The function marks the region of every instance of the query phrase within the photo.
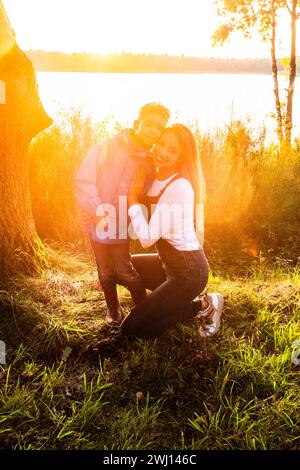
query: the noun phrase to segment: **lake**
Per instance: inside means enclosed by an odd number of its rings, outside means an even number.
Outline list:
[[[37,72],[37,77],[40,95],[45,108],[54,120],[59,120],[61,111],[73,108],[80,109],[86,114],[90,114],[93,120],[97,121],[113,115],[122,126],[131,126],[141,105],[150,101],[158,101],[166,105],[171,111],[171,120],[192,124],[197,121],[202,132],[224,127],[232,119],[251,120],[251,126],[257,130],[264,122],[267,128],[268,140],[274,136],[275,126],[275,120],[270,117],[274,110],[273,83],[271,75],[246,74],[178,74],[170,73],[156,74],[152,73],[140,74],[87,73],[43,72]],[[294,135],[299,135],[300,129],[300,102],[299,77],[296,77],[294,100]],[[282,92],[286,86],[286,79],[280,75],[279,79]]]

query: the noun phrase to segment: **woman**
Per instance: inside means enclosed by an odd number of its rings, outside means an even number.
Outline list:
[[[203,291],[207,283],[209,268],[202,244],[204,230],[194,229],[199,226],[199,219],[196,215],[203,206],[204,186],[195,138],[189,128],[181,124],[177,124],[165,129],[153,152],[153,161],[156,168],[156,178],[146,196],[142,199],[145,175],[142,169],[138,171],[128,193],[129,214],[133,228],[143,247],[148,247],[156,243],[158,254],[133,255],[132,261],[146,288],[152,291],[128,316],[122,323],[121,328],[123,334],[147,338],[157,337],[164,331],[177,323],[197,316],[202,320],[199,330],[200,335],[205,337],[214,335],[219,329],[223,303],[222,294],[207,294],[201,299],[192,300]],[[145,209],[150,218],[149,223],[145,215]]]

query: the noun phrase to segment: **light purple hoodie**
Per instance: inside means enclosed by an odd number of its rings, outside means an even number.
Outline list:
[[[145,193],[151,184],[154,177],[154,170],[151,159],[148,155],[148,151],[135,141],[133,130],[126,130],[112,138],[97,145],[90,151],[84,159],[76,175],[75,182],[75,190],[76,198],[79,208],[92,215],[96,215],[96,211],[99,205],[108,203],[114,206],[116,211],[116,237],[103,239],[99,239],[96,232],[96,226],[90,224],[85,226],[84,230],[91,235],[93,240],[106,244],[119,244],[128,243],[127,230],[128,217],[126,209],[126,216],[120,226],[119,221],[119,196],[123,196],[123,200],[127,201],[127,196],[130,185],[138,167],[143,166],[146,171],[146,183],[144,189]],[[126,237],[124,240],[124,232]]]

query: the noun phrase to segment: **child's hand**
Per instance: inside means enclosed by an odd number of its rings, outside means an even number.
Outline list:
[[[129,206],[139,202],[142,195],[145,183],[146,174],[144,168],[138,168],[138,169],[135,176],[134,177],[128,192],[128,202]]]

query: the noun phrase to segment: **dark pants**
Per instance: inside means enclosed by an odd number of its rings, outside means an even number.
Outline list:
[[[91,245],[93,249],[97,266],[98,275],[101,286],[105,289],[114,288],[118,283],[130,289],[134,289],[143,288],[143,283],[138,273],[132,264],[129,249],[129,243],[118,244],[116,245],[104,244],[97,242],[90,238]]]
[[[164,240],[159,240],[157,246],[159,254],[132,255],[132,263],[139,274],[146,288],[153,291],[135,308],[131,312],[121,325],[121,330],[124,335],[132,335],[145,338],[151,338],[159,336],[162,332],[178,323],[194,317],[197,311],[192,300],[203,291],[207,283],[209,270],[208,263],[203,250],[185,251],[178,251]]]

